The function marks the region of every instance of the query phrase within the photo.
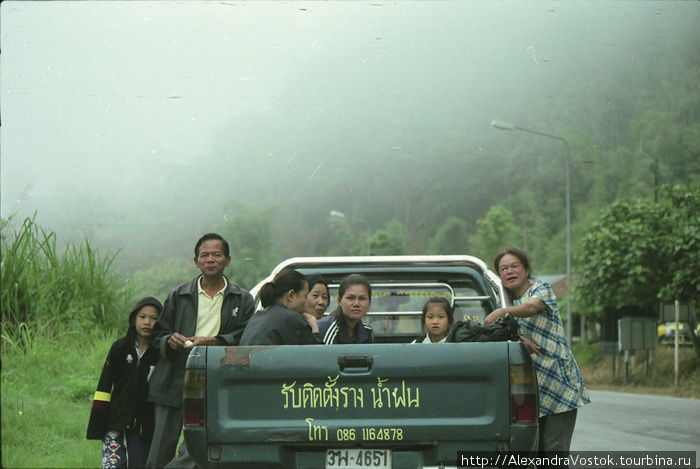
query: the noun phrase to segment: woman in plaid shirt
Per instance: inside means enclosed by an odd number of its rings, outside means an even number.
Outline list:
[[[540,438],[539,443],[539,451],[569,451],[570,444],[575,424],[577,409],[590,401],[579,369],[568,343],[556,303],[556,298],[549,284],[530,280],[529,260],[526,251],[513,247],[506,247],[501,249],[494,259],[494,267],[498,272],[502,283],[510,297],[511,306],[506,306],[495,310],[485,318],[484,324],[494,323],[499,317],[508,314],[517,318],[521,328],[521,337],[532,354],[538,381]]]

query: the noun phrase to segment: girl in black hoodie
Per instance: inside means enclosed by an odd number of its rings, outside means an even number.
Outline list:
[[[148,402],[148,378],[158,359],[158,350],[154,347],[150,347],[151,332],[162,309],[161,303],[155,297],[146,297],[139,301],[129,316],[129,325],[126,336],[115,341],[109,352],[102,371],[93,402],[87,433],[87,439],[102,439],[102,456],[103,468],[125,468],[144,467],[150,446],[154,427],[153,405]]]

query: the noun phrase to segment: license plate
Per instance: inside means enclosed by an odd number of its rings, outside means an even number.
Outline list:
[[[391,450],[385,449],[328,449],[326,455],[326,460],[325,469],[391,469]]]

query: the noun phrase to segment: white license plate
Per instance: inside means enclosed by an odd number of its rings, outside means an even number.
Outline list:
[[[326,453],[326,460],[325,469],[391,469],[391,450],[385,449],[328,449]]]

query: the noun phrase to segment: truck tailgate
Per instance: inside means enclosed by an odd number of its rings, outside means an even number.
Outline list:
[[[443,442],[457,442],[466,450],[506,449],[510,438],[508,342],[427,345],[419,344],[389,344],[321,346],[241,347],[208,347],[207,365],[213,372],[207,374],[206,390],[207,410],[207,443],[272,443],[288,445],[335,447],[358,445],[387,448]]]

